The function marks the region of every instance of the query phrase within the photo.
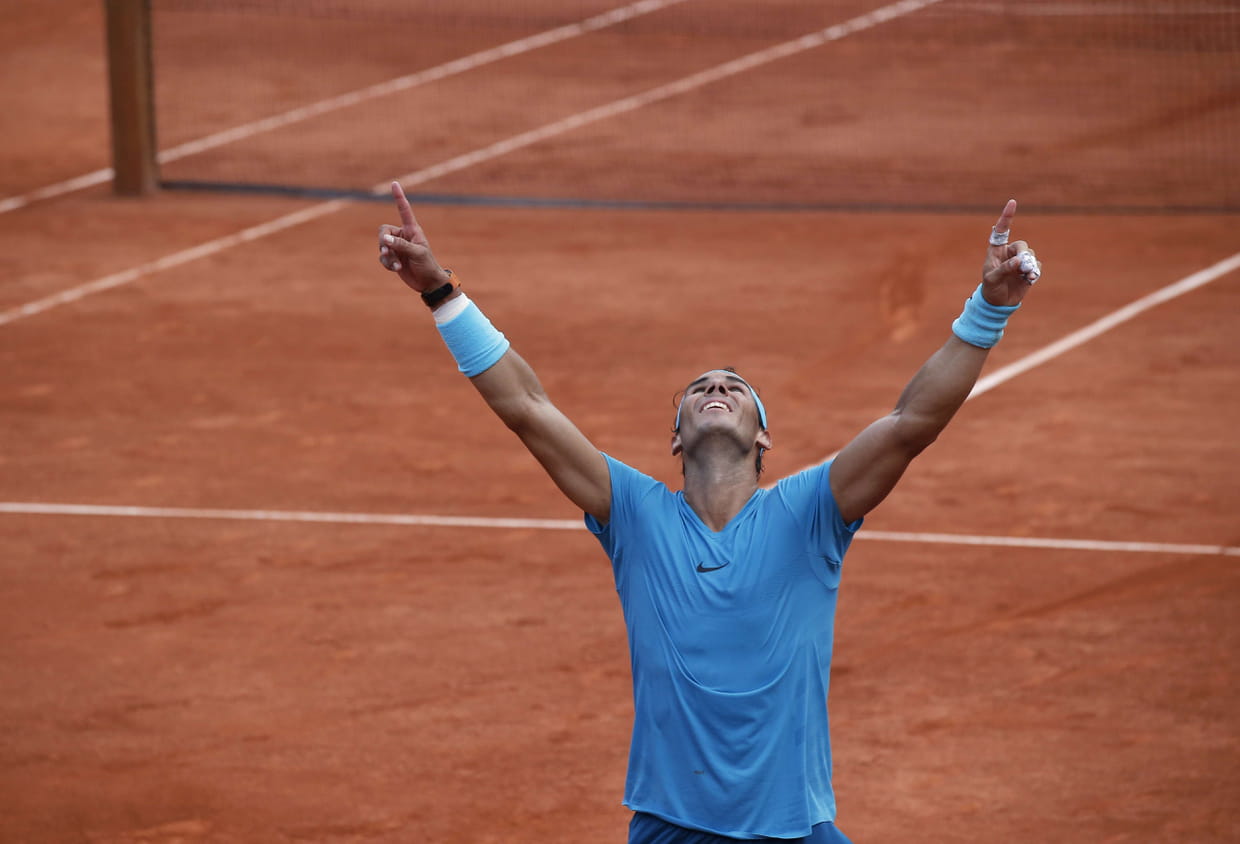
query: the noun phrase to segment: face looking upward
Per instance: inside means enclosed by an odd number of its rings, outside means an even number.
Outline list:
[[[678,409],[675,431],[672,441],[672,454],[678,455],[707,436],[724,436],[734,440],[747,452],[757,446],[759,465],[762,451],[771,448],[765,409],[756,393],[744,379],[729,370],[711,370],[688,384]]]

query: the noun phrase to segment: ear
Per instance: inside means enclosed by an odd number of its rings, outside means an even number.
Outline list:
[[[768,451],[773,448],[773,441],[768,429],[760,431],[756,440],[756,445],[761,448]]]
[[[672,435],[671,442],[671,453],[674,457],[679,455],[682,453],[683,449],[679,432],[677,432]]]

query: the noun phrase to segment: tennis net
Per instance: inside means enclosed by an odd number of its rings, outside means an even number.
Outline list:
[[[165,183],[234,189],[366,192],[396,176],[414,176],[416,192],[472,202],[730,205],[756,207],[986,208],[1012,195],[1028,210],[1240,211],[1240,3],[1235,0],[912,0],[885,8],[880,0],[651,0],[626,7],[602,0],[152,0],[156,115]]]

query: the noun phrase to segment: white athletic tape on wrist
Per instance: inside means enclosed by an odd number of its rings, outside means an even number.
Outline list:
[[[461,314],[471,302],[465,293],[460,293],[459,295],[445,302],[439,306],[432,312],[436,323],[440,325],[447,323]]]

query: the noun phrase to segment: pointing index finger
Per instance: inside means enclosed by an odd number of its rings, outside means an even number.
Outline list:
[[[412,229],[417,225],[410,205],[399,181],[394,180],[391,184],[392,195],[395,201],[403,226],[407,229]]]
[[[1011,223],[1015,215],[1017,205],[1016,200],[1010,199],[1006,204],[994,228],[995,233],[1007,233],[1010,229]]]

